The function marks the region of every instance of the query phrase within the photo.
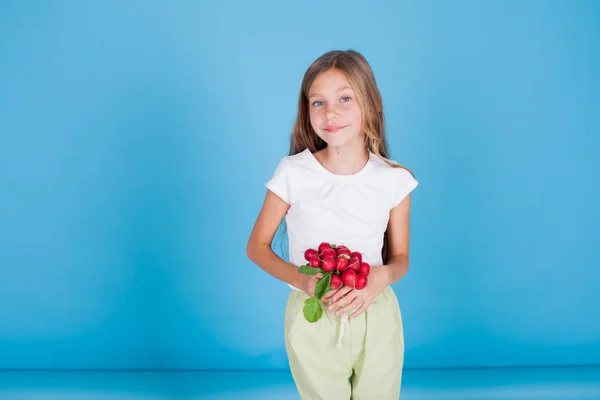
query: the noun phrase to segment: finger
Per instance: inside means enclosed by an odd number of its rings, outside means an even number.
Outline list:
[[[327,303],[329,302],[331,298],[331,294],[328,293],[324,295],[321,300],[322,302]]]
[[[315,276],[317,279],[321,279],[323,276],[323,274],[319,272],[320,273],[315,274]]]
[[[362,301],[359,297],[355,297],[357,298],[354,298],[352,302],[351,302],[345,306],[337,310],[335,313],[336,316],[349,311],[360,306],[361,306]]]
[[[337,301],[330,303],[329,309],[332,310],[336,310],[340,308],[348,306],[357,296],[355,292],[351,292]]]
[[[344,290],[340,289],[340,292],[335,295],[330,302],[329,310],[334,310],[338,308],[346,305],[350,303],[357,295],[356,291],[348,290]]]
[[[361,315],[367,309],[368,305],[366,301],[364,301],[360,308],[350,315],[349,319],[353,319]]]
[[[322,299],[325,302],[329,302],[335,294],[339,289],[339,288],[337,289],[330,289],[325,295]]]
[[[331,301],[334,302],[335,302],[347,295],[349,292],[353,290],[351,287],[347,286],[343,286],[337,290]]]

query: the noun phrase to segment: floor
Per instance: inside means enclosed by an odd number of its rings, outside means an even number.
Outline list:
[[[221,399],[276,400],[299,399],[289,372],[180,372],[122,372],[112,371],[104,372],[0,371],[0,400],[156,400],[160,399],[213,400]],[[600,400],[600,367],[583,367],[579,368],[537,368],[458,370],[406,370],[404,374],[401,400],[445,399],[452,400],[470,399],[485,400],[515,399],[540,400],[557,399],[572,400],[593,399]]]

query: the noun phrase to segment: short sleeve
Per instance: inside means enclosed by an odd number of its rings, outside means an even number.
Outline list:
[[[392,201],[392,208],[396,207],[401,201],[417,187],[419,183],[407,169],[403,168],[394,168],[394,184],[390,186],[393,188]]]
[[[286,157],[282,158],[277,166],[273,175],[265,184],[266,187],[287,203],[291,205],[290,180],[290,168],[288,159]]]

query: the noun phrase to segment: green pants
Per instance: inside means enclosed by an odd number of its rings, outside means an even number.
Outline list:
[[[285,312],[284,334],[286,349],[289,360],[291,372],[302,400],[399,400],[404,354],[404,341],[401,314],[397,298],[392,288],[388,286],[375,298],[364,313],[346,323],[340,348],[336,346],[342,317],[327,309],[327,304],[322,303],[324,313],[321,319],[313,324],[306,321],[303,314],[304,301],[309,297],[303,292],[294,290],[290,293]]]

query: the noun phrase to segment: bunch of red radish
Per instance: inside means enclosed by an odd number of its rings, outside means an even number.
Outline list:
[[[326,242],[322,242],[317,249],[308,248],[304,253],[304,257],[308,263],[299,267],[299,272],[303,274],[315,275],[322,272],[322,276],[317,282],[315,286],[314,295],[306,299],[303,309],[304,318],[311,323],[318,321],[323,316],[323,310],[321,305],[321,301],[327,292],[333,289],[338,289],[345,286],[358,290],[364,289],[367,285],[370,266],[367,262],[363,262],[361,253],[354,251],[343,245],[330,244]]]
[[[304,257],[312,268],[319,269],[326,273],[330,273],[330,289],[337,289],[343,286],[348,286],[354,289],[359,290],[365,288],[368,282],[368,276],[370,272],[370,265],[363,261],[361,252],[352,251],[347,247],[343,245],[330,244],[326,242],[322,242],[317,249],[310,248],[305,251]]]

